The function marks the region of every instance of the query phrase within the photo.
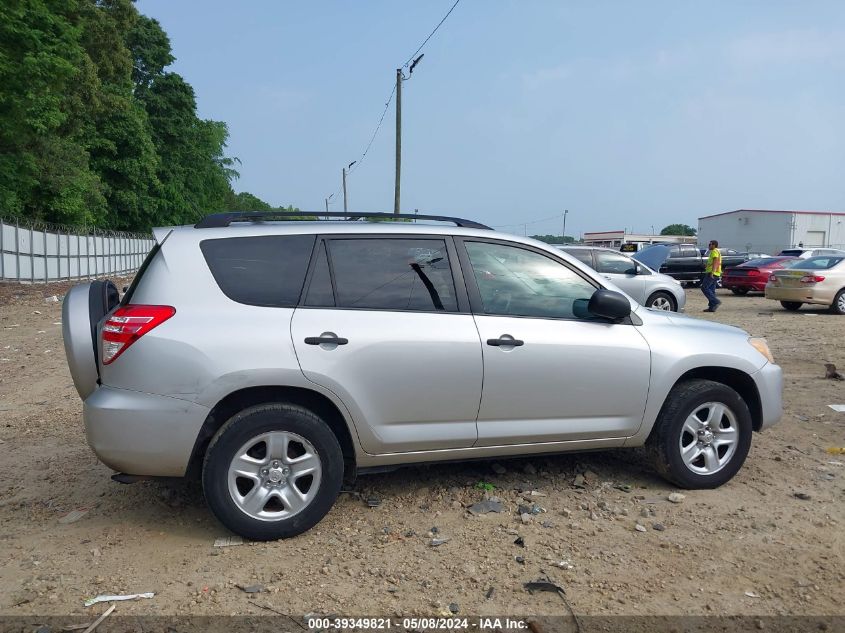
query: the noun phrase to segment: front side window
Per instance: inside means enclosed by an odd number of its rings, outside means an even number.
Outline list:
[[[548,257],[519,247],[481,242],[466,242],[465,244],[480,294],[484,313],[488,314],[554,318],[591,318],[586,307],[596,287],[564,265]]]
[[[629,258],[623,255],[607,251],[598,250],[595,252],[596,258],[596,270],[601,273],[606,274],[636,275],[636,264]]]
[[[441,239],[368,238],[364,239],[332,239],[329,243],[329,254],[335,281],[336,307],[387,310],[457,311],[457,299],[445,241]]]

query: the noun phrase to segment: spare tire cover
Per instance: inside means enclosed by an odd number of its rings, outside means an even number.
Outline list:
[[[62,317],[63,340],[68,364],[75,387],[83,400],[95,390],[99,376],[98,363],[97,326],[104,316],[119,304],[119,294],[115,285],[110,280],[98,280],[90,283],[75,286],[66,295],[63,302]]]

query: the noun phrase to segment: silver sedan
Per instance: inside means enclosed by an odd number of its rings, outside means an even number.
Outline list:
[[[645,264],[637,261],[620,252],[605,248],[582,246],[568,246],[559,248],[597,271],[642,305],[654,309],[679,312],[683,312],[687,295],[680,284],[670,276],[659,273]]]

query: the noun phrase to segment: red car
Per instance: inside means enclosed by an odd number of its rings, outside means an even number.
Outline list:
[[[722,287],[729,289],[736,295],[744,295],[751,291],[764,292],[766,284],[772,271],[784,268],[786,264],[799,258],[788,256],[775,256],[751,260],[738,266],[725,269],[722,276]]]

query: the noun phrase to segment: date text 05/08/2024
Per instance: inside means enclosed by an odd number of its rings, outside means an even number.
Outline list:
[[[529,629],[527,621],[518,618],[502,617],[481,617],[477,618],[455,617],[409,617],[401,618],[379,617],[340,617],[326,618],[315,617],[307,619],[307,626],[312,631],[352,631],[385,630],[393,629],[426,631],[431,630],[483,630],[520,631]]]

